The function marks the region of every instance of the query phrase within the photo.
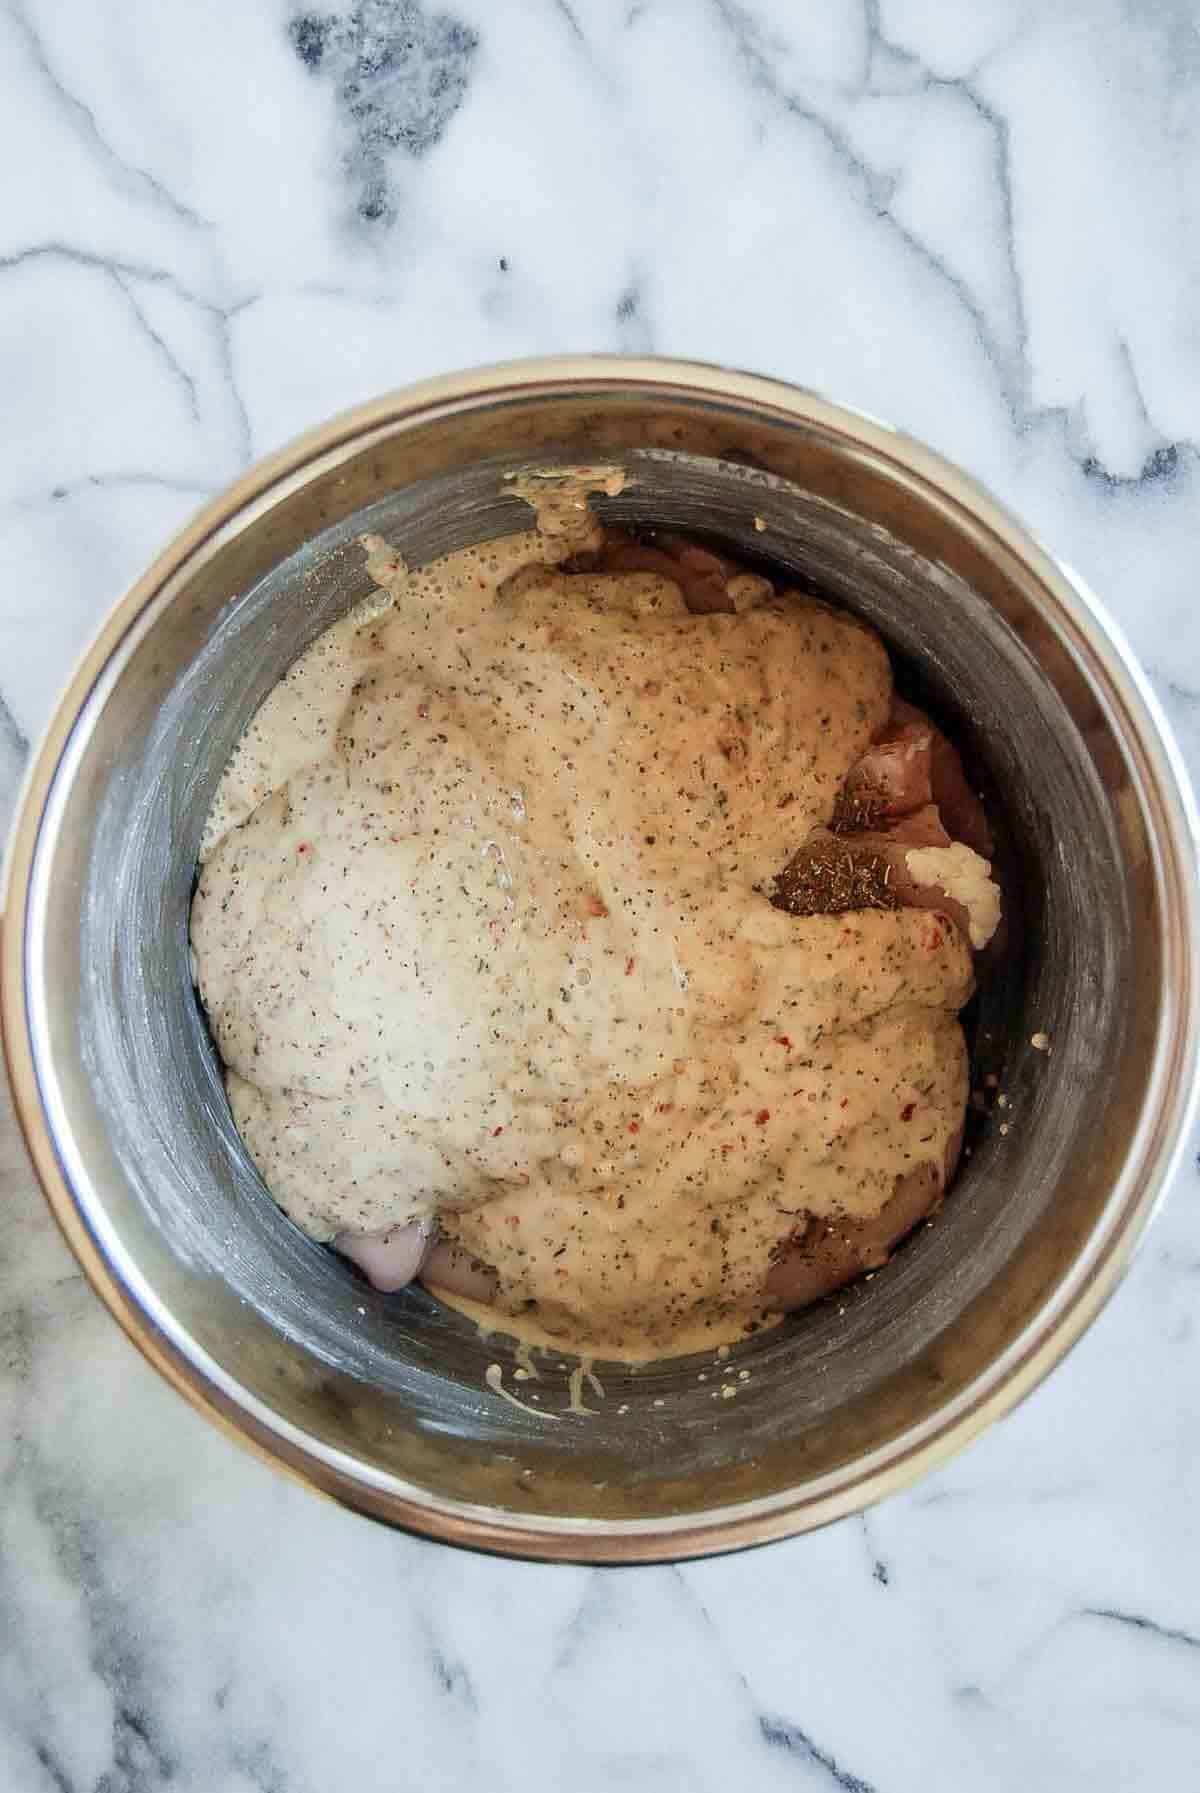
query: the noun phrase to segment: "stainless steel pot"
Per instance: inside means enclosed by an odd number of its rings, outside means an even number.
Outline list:
[[[1096,604],[994,501],[949,465],[886,427],[777,382],[714,368],[655,360],[582,359],[514,364],[426,383],[340,418],[255,468],[197,518],[117,607],[77,670],[32,768],[11,844],[3,948],[4,1039],[22,1127],[54,1213],[96,1289],[142,1351],[192,1403],[308,1483],[378,1518],[499,1552],[604,1561],[699,1555],[797,1532],[868,1504],[956,1450],[1029,1390],[1079,1336],[1116,1284],[1178,1155],[1195,1080],[1198,1031],[1196,816],[1163,720],[1128,652]],[[630,483],[602,512],[707,533],[851,607],[883,631],[909,685],[962,739],[1002,821],[1004,874],[1017,898],[1007,967],[988,982],[974,1019],[977,1068],[998,1078],[1009,1108],[977,1122],[971,1158],[944,1212],[872,1280],[738,1350],[737,1398],[719,1399],[696,1359],[600,1371],[608,1396],[587,1419],[566,1414],[565,1376],[535,1386],[550,1417],[533,1419],[492,1394],[483,1374],[510,1351],[419,1292],[386,1299],[366,1292],[342,1262],[301,1236],[267,1198],[234,1133],[189,981],[186,920],[200,827],[224,761],[257,704],[302,647],[368,589],[358,534],[380,529],[411,563],[524,525],[528,514],[504,483],[514,469],[599,461],[622,465]]]

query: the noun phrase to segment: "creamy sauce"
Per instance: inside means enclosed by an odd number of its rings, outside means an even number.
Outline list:
[[[592,1360],[586,1353],[571,1371],[568,1379],[569,1411],[579,1415],[592,1415],[598,1410],[587,1405],[584,1399],[584,1383],[602,1401],[605,1397],[604,1387],[594,1373]]]
[[[618,496],[626,487],[628,479],[623,469],[603,464],[531,471],[506,477],[511,493],[529,503],[535,514],[538,530],[545,542],[554,548],[572,555],[599,546],[602,539],[601,526],[589,503],[589,494],[601,492],[610,497]]]
[[[563,527],[512,536],[411,572],[375,537],[364,545],[380,592],[312,644],[260,709],[224,776],[207,830],[191,928],[199,985],[224,1062],[233,1116],[275,1199],[315,1239],[437,1215],[442,1232],[498,1271],[497,1308],[477,1315],[526,1339],[635,1358],[709,1345],[766,1322],[761,1290],[772,1252],[803,1215],[874,1215],[903,1171],[941,1159],[966,1104],[966,1059],[957,1012],[972,990],[971,953],[959,932],[906,909],[794,918],[773,908],[761,890],[813,829],[829,822],[845,776],[890,713],[891,668],[875,635],[814,599],[763,600],[735,615],[690,615],[674,582],[656,574],[561,575],[553,564],[576,552],[587,517],[568,504]]]
[[[671,1329],[667,1352],[660,1336],[632,1327],[618,1340],[598,1343],[593,1355],[637,1366],[657,1360],[664,1355],[700,1355],[744,1340],[748,1335],[768,1330],[781,1322],[785,1314],[759,1303],[750,1303],[744,1311],[717,1310]],[[521,1364],[521,1351],[534,1350],[561,1354],[564,1349],[588,1355],[586,1339],[576,1343],[538,1323],[536,1312],[498,1313],[496,1308],[462,1294],[433,1286],[432,1293],[475,1325],[482,1340],[499,1334],[514,1342],[514,1359]],[[558,1363],[558,1368],[570,1370],[570,1364]]]
[[[504,1388],[503,1383],[503,1367],[499,1362],[494,1362],[487,1367],[484,1380],[491,1390],[511,1405],[536,1418],[541,1419],[557,1420],[559,1415],[528,1404]]]

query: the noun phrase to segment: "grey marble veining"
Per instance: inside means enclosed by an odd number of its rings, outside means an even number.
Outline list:
[[[910,429],[981,476],[1102,593],[1148,666],[1195,771],[1200,769],[1197,432],[1200,415],[1200,9],[1190,0],[992,0],[965,8],[907,0],[799,8],[777,0],[333,0],[314,6],[15,0],[0,9],[0,135],[9,174],[0,208],[0,805],[8,812],[23,760],[73,659],[108,605],[204,497],[293,432],[386,386],[454,366],[523,353],[618,348],[703,355],[798,379]],[[1200,1762],[1200,1170],[1194,1150],[1126,1285],[1070,1360],[1015,1415],[940,1474],[864,1517],[795,1543],[706,1564],[615,1573],[491,1562],[382,1532],[277,1478],[204,1425],[143,1364],[91,1297],[43,1210],[5,1109],[0,1144],[0,1786],[6,1793],[489,1788],[517,1793],[825,1788],[888,1793],[1189,1787]]]

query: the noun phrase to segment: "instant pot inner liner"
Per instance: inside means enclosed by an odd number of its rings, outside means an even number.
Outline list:
[[[531,513],[504,485],[516,462],[495,460],[391,494],[320,536],[222,609],[196,656],[128,729],[94,788],[80,943],[82,1060],[130,1201],[96,1225],[100,1244],[158,1322],[207,1359],[209,1373],[319,1441],[444,1498],[567,1519],[668,1516],[780,1491],[843,1464],[928,1412],[971,1368],[962,1319],[1034,1229],[1056,1229],[1056,1191],[1109,1175],[1099,1126],[1119,1052],[1130,966],[1127,902],[1112,810],[1074,721],[1014,630],[955,576],[839,505],[735,463],[658,451],[626,453],[627,491],[595,503],[607,520],[693,531],[854,611],[881,631],[907,694],[929,705],[964,751],[997,821],[1011,919],[1007,959],[992,969],[971,1013],[976,1087],[1003,1091],[1008,1107],[973,1117],[969,1153],[946,1205],[876,1276],[740,1346],[718,1367],[711,1353],[637,1368],[598,1363],[605,1394],[588,1417],[568,1413],[567,1358],[538,1358],[542,1380],[514,1383],[512,1342],[489,1336],[418,1289],[384,1297],[296,1229],[272,1203],[236,1134],[190,976],[187,922],[201,828],[223,766],[257,705],[306,645],[370,589],[358,536],[378,530],[413,564],[528,525]],[[993,1303],[981,1325],[1017,1327],[1047,1291],[1027,1274],[998,1320]],[[524,1400],[536,1394],[547,1417],[531,1418],[495,1394],[484,1379],[493,1362]],[[1030,1045],[1035,1032],[1052,1040],[1049,1055]],[[779,862],[793,848],[781,820]]]

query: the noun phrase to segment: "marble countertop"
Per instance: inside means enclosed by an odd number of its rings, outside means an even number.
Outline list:
[[[464,364],[535,352],[620,348],[704,356],[792,377],[905,426],[982,477],[1102,592],[1133,638],[1193,762],[1200,760],[1200,610],[1196,598],[1200,376],[1200,12],[1194,0],[865,0],[825,6],[749,0],[332,0],[311,14],[236,0],[8,0],[0,10],[0,141],[8,174],[0,207],[0,787],[5,803],[72,658],[110,603],[203,498],[295,431],[387,386]],[[146,1369],[86,1289],[47,1218],[6,1115],[0,1144],[0,1785],[10,1793],[268,1793],[487,1787],[497,1793],[701,1793],[734,1787],[906,1793],[1187,1787],[1200,1760],[1200,1233],[1196,1144],[1133,1272],[1085,1342],[1015,1416],[911,1493],[815,1536],[709,1564],[612,1572],[501,1563],[389,1534],[292,1486],[213,1432]]]

